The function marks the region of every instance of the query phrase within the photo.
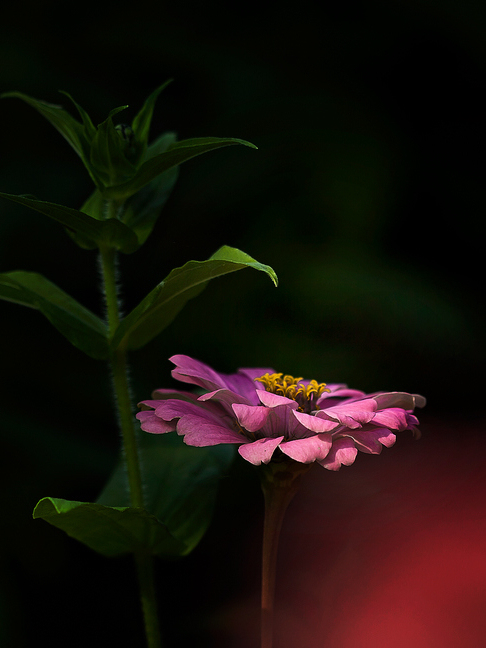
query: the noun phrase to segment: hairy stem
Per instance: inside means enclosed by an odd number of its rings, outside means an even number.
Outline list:
[[[134,416],[129,389],[127,355],[125,346],[121,345],[110,355],[110,361],[118,415],[122,435],[123,449],[128,479],[131,507],[142,508],[144,504],[143,497],[142,477],[134,423]],[[148,648],[161,648],[162,644],[158,620],[153,569],[153,559],[151,555],[146,553],[136,553],[135,558]],[[120,316],[115,268],[116,264],[116,252],[112,247],[100,248],[100,253],[110,341],[113,336],[120,321]]]
[[[123,443],[123,448],[127,471],[131,503],[132,507],[143,507],[143,497],[141,471],[134,426],[134,419],[129,388],[126,349],[121,345],[110,355],[110,361],[118,414]],[[105,293],[109,334],[111,340],[120,321],[115,268],[115,259],[116,251],[110,248],[100,250]]]

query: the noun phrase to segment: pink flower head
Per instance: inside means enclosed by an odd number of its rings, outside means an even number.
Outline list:
[[[414,408],[425,406],[425,397],[401,392],[382,392],[369,395],[341,384],[326,384],[276,373],[270,368],[241,369],[235,374],[227,375],[218,373],[202,362],[183,355],[176,355],[170,359],[176,366],[171,373],[175,379],[198,386],[205,391],[201,396],[186,391],[156,390],[152,399],[140,402],[144,410],[136,414],[144,431],[157,434],[176,430],[186,444],[194,446],[207,446],[225,443],[239,444],[239,455],[254,465],[268,464],[277,450],[297,462],[308,464],[315,461],[330,470],[339,470],[342,465],[352,465],[359,451],[379,455],[383,446],[390,447],[396,442],[395,431],[411,430],[418,437],[418,421],[413,412]]]

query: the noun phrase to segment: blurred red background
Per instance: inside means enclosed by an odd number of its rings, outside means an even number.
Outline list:
[[[485,422],[437,421],[422,426],[424,434],[419,443],[402,435],[394,448],[383,451],[380,457],[360,454],[353,466],[334,473],[315,467],[304,478],[301,489],[288,510],[280,543],[275,618],[275,648],[411,648],[479,648],[486,644],[486,518],[484,506],[486,487],[484,472],[486,449],[480,437]],[[254,581],[258,567],[256,529],[250,529],[242,566],[246,565],[248,595],[228,605],[213,622],[220,628],[220,647],[243,648],[258,645],[259,598]]]

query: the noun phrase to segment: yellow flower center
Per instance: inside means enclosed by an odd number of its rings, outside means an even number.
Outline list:
[[[330,392],[325,383],[319,383],[315,380],[312,380],[306,385],[302,383],[303,377],[295,378],[290,375],[284,375],[281,373],[268,374],[255,379],[263,384],[266,391],[294,400],[299,404],[299,410],[305,412],[309,412],[316,409],[316,403],[318,399],[323,392]]]

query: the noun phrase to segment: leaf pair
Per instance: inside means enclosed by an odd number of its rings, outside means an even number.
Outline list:
[[[177,179],[177,169],[180,164],[209,151],[232,145],[241,145],[256,148],[253,144],[237,138],[195,138],[177,142],[175,133],[165,133],[148,146],[149,129],[157,97],[170,81],[155,90],[147,99],[130,126],[113,124],[113,117],[128,106],[123,106],[112,110],[105,121],[95,127],[87,112],[67,93],[63,93],[72,101],[82,119],[80,123],[60,106],[41,101],[19,92],[2,93],[1,97],[14,97],[22,99],[43,115],[63,136],[79,156],[97,188],[79,211],[26,196],[14,196],[4,193],[0,196],[23,204],[56,220],[64,225],[73,239],[83,248],[92,249],[108,244],[125,253],[132,253],[142,245],[154,227],[157,218]],[[88,223],[92,219],[109,224]]]
[[[277,286],[277,277],[272,268],[257,261],[238,249],[223,246],[206,261],[189,261],[182,267],[173,269],[166,278],[153,289],[121,322],[110,341],[106,324],[98,317],[40,274],[21,271],[0,274],[0,298],[37,309],[75,346],[93,358],[106,359],[122,342],[129,349],[141,348],[168,326],[189,300],[199,294],[211,279],[248,267],[265,272]]]

